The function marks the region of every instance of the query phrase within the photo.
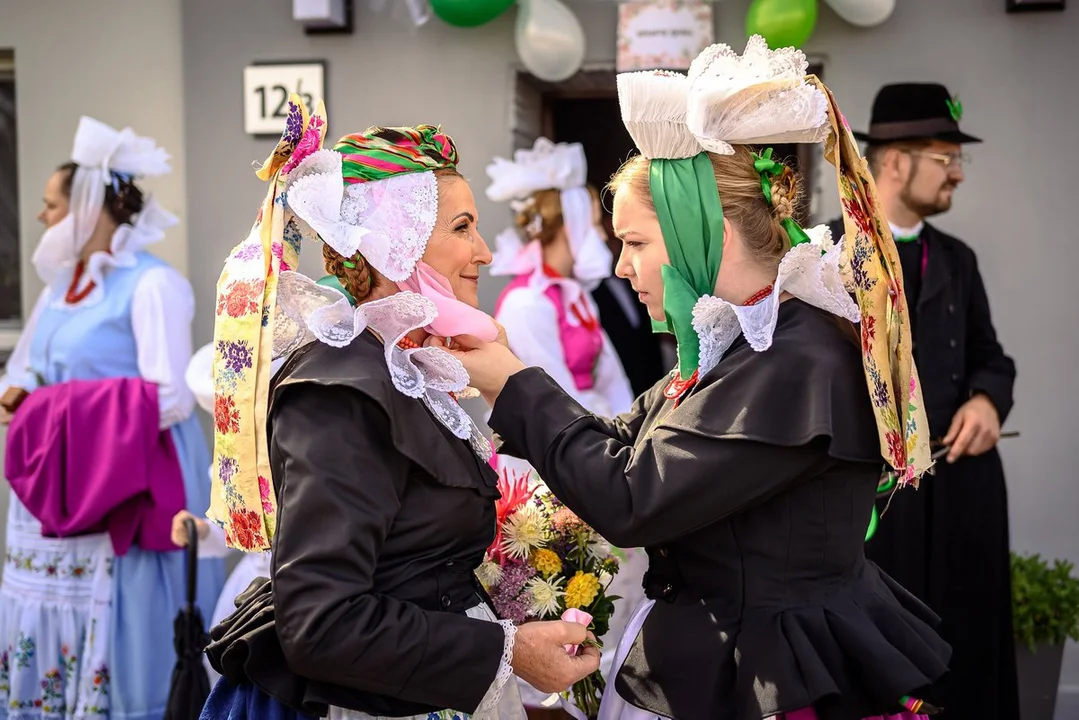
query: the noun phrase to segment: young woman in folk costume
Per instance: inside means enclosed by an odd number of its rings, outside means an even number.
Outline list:
[[[511,451],[530,460],[560,500],[613,543],[648,548],[647,595],[624,636],[599,717],[693,720],[841,720],[932,711],[916,698],[946,672],[950,650],[930,627],[937,620],[928,609],[867,561],[862,550],[884,459],[909,484],[926,470],[930,461],[895,248],[876,210],[874,188],[828,89],[806,73],[806,58],[793,48],[770,52],[761,37],[752,37],[742,57],[726,46],[709,47],[692,65],[689,76],[638,72],[618,77],[623,118],[640,151],[614,177],[614,226],[624,246],[616,271],[631,281],[654,318],[678,338],[679,370],[637,400],[633,410],[611,421],[587,412],[541,370],[526,367],[501,345],[460,337],[451,353],[468,368],[472,384],[494,404],[490,424]],[[747,145],[820,141],[837,170],[846,216],[846,245],[837,247],[822,227],[805,233],[790,216],[798,187],[790,169]],[[849,273],[853,302],[840,273]],[[861,342],[851,323],[861,321]]]
[[[135,185],[136,178],[168,173],[168,154],[151,140],[83,116],[76,133],[72,158],[52,175],[45,188],[45,206],[39,217],[47,229],[32,259],[45,286],[2,379],[5,411],[14,410],[7,439],[6,474],[13,490],[6,531],[7,552],[0,595],[0,717],[22,720],[60,717],[159,720],[164,713],[173,665],[173,619],[184,603],[184,559],[170,540],[169,520],[181,507],[202,508],[209,502],[208,451],[183,374],[191,353],[190,325],[195,311],[191,286],[181,274],[145,250],[177,221]],[[208,607],[220,591],[225,571],[219,559],[199,562],[199,601]]]
[[[541,368],[561,387],[591,413],[609,417],[629,411],[634,397],[615,350],[600,325],[590,292],[612,272],[613,261],[600,221],[601,208],[598,193],[586,184],[587,166],[583,148],[579,143],[555,143],[540,137],[531,150],[517,150],[512,161],[497,157],[486,169],[492,181],[486,192],[491,201],[510,201],[517,214],[515,225],[498,236],[490,274],[513,276],[496,303],[495,319],[503,326],[510,349],[524,364]],[[633,607],[643,598],[642,579],[648,561],[642,549],[623,549],[621,567],[606,592],[619,597],[607,637],[619,637]],[[498,471],[523,475],[533,471],[527,461],[501,454],[497,459]],[[525,685],[521,691],[526,705],[537,706],[549,700]],[[608,677],[615,649],[611,644],[602,653],[601,669]],[[522,245],[519,233],[524,233],[528,243]]]
[[[215,459],[218,478],[210,515],[224,524],[230,544],[254,552],[273,546],[271,579],[255,581],[237,600],[238,610],[212,630],[211,662],[222,677],[207,702],[205,718],[350,717],[525,717],[513,673],[548,692],[563,689],[598,668],[598,651],[569,656],[563,645],[584,642],[587,630],[577,623],[543,622],[521,626],[496,622],[473,574],[495,534],[496,473],[490,467],[491,446],[456,400],[469,381],[459,362],[423,344],[428,337],[474,334],[494,340],[498,331],[491,318],[476,309],[479,271],[491,256],[476,227],[477,213],[469,184],[456,172],[457,152],[451,138],[435,127],[375,128],[343,137],[331,150],[321,150],[326,125],[321,107],[311,116],[294,96],[285,135],[258,175],[272,184],[258,221],[248,239],[234,249],[221,276],[215,340]],[[294,272],[301,243],[321,240],[329,280],[318,283]],[[269,360],[289,356],[271,382]]]

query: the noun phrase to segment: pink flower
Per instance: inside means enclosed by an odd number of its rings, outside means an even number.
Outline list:
[[[282,169],[281,173],[286,174],[293,169],[308,156],[320,149],[323,138],[323,120],[317,116],[312,116],[307,127],[288,160]]]
[[[268,515],[272,515],[274,512],[274,507],[271,501],[270,488],[270,483],[268,479],[260,475],[258,479],[260,494],[260,498],[264,512]]]
[[[576,608],[570,608],[565,611],[560,619],[565,622],[581,624],[587,628],[593,619],[592,615],[586,612]],[[564,647],[569,655],[576,655],[578,649],[578,645],[565,645]]]

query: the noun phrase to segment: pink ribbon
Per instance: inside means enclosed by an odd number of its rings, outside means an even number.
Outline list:
[[[472,335],[485,342],[494,342],[498,335],[497,327],[490,316],[475,308],[462,302],[456,298],[447,279],[421,260],[409,278],[398,284],[399,289],[418,293],[433,302],[436,308],[438,315],[425,330],[437,337],[450,338],[460,335]]]
[[[561,621],[580,624],[587,628],[593,620],[593,616],[586,612],[575,608],[570,608],[565,611],[561,617]],[[564,647],[569,655],[576,655],[578,650],[579,645],[565,645]]]

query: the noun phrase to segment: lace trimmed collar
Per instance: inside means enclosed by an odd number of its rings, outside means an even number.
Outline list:
[[[840,273],[841,245],[832,242],[830,230],[822,224],[806,231],[812,241],[793,247],[781,261],[772,292],[760,303],[749,306],[741,306],[713,296],[705,296],[699,299],[693,310],[693,325],[700,340],[700,377],[716,366],[739,335],[743,335],[755,351],[762,352],[770,348],[777,321],[781,296],[786,293],[814,306],[855,323],[860,321],[860,311],[846,289]]]
[[[385,361],[395,388],[408,397],[420,399],[438,420],[458,438],[468,440],[473,451],[486,462],[492,454],[490,443],[455,398],[475,394],[468,386],[469,376],[459,360],[435,347],[401,348],[398,344],[412,331],[429,325],[438,313],[432,301],[416,293],[404,291],[353,307],[345,296],[336,289],[320,285],[301,273],[285,271],[279,277],[278,311],[274,324],[274,358],[281,357],[311,342],[318,341],[334,347],[344,347],[369,328],[383,340]]]

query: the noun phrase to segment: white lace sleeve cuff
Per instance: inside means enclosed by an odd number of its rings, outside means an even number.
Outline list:
[[[512,659],[517,629],[512,621],[504,620],[498,622],[503,628],[505,635],[503,654],[495,678],[472,716],[473,720],[496,720],[500,717],[499,706],[505,685],[513,678]]]

